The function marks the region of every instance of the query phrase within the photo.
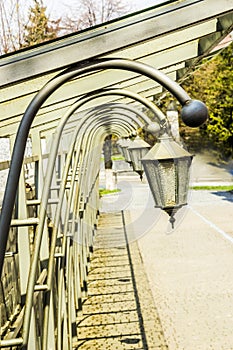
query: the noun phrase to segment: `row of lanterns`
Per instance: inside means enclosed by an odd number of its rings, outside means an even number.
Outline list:
[[[188,152],[176,142],[166,132],[160,137],[158,138],[158,142],[152,147],[138,136],[133,141],[127,138],[116,141],[119,150],[122,154],[127,162],[131,164],[134,171],[138,173],[142,180],[143,172],[145,172],[155,203],[155,207],[160,208],[169,214],[172,226],[175,220],[174,215],[178,209],[187,204],[187,197],[188,193],[190,168],[192,160],[192,155]]]

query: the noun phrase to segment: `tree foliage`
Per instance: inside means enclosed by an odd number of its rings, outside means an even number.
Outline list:
[[[48,14],[46,13],[47,9],[42,0],[32,0],[25,2],[25,0],[10,0],[4,1],[0,0],[0,54],[5,54],[19,49],[25,47],[43,42],[58,37],[60,32],[60,26],[59,28],[60,19],[55,21],[51,20]]]
[[[0,0],[0,54],[3,54],[18,50],[18,49],[43,42],[51,39],[96,25],[110,20],[116,18],[129,12],[130,7],[124,2],[128,0],[77,0],[77,5],[72,7],[67,5],[66,15],[62,14],[60,18],[52,20],[42,0]]]
[[[59,24],[60,20],[55,21],[51,21],[46,13],[46,6],[44,6],[42,0],[33,0],[33,5],[29,9],[28,23],[24,27],[25,30],[23,38],[23,46],[30,46],[36,44],[42,43],[42,42],[56,38],[58,35],[59,28]]]
[[[214,145],[220,150],[222,154],[228,156],[233,155],[233,70],[232,72],[233,60],[232,54],[233,46],[232,42],[228,47],[221,51],[220,53],[210,60],[204,60],[199,69],[195,71],[183,85],[189,94],[194,98],[204,101],[208,107],[209,111],[209,119],[205,126],[200,129],[203,135],[213,141]]]

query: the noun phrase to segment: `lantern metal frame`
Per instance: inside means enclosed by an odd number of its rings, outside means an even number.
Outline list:
[[[165,133],[157,139],[159,140],[141,160],[155,203],[155,207],[160,208],[166,212],[167,212],[170,217],[171,224],[174,225],[175,220],[174,216],[178,209],[179,209],[187,204],[187,199],[189,187],[190,171],[193,156],[176,142],[175,142],[171,136]]]

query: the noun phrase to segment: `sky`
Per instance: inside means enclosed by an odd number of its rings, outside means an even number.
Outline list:
[[[62,15],[69,12],[69,7],[75,6],[77,7],[78,0],[43,0],[43,2],[47,7],[48,12],[52,18],[60,17]],[[132,12],[158,4],[159,4],[166,1],[164,0],[126,0],[124,1],[132,7]]]

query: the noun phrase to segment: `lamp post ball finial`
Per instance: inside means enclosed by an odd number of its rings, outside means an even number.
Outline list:
[[[208,116],[208,110],[205,104],[202,102],[198,100],[189,100],[182,108],[181,112],[181,116],[183,121],[187,126],[192,127],[198,127],[200,126],[207,120]]]

